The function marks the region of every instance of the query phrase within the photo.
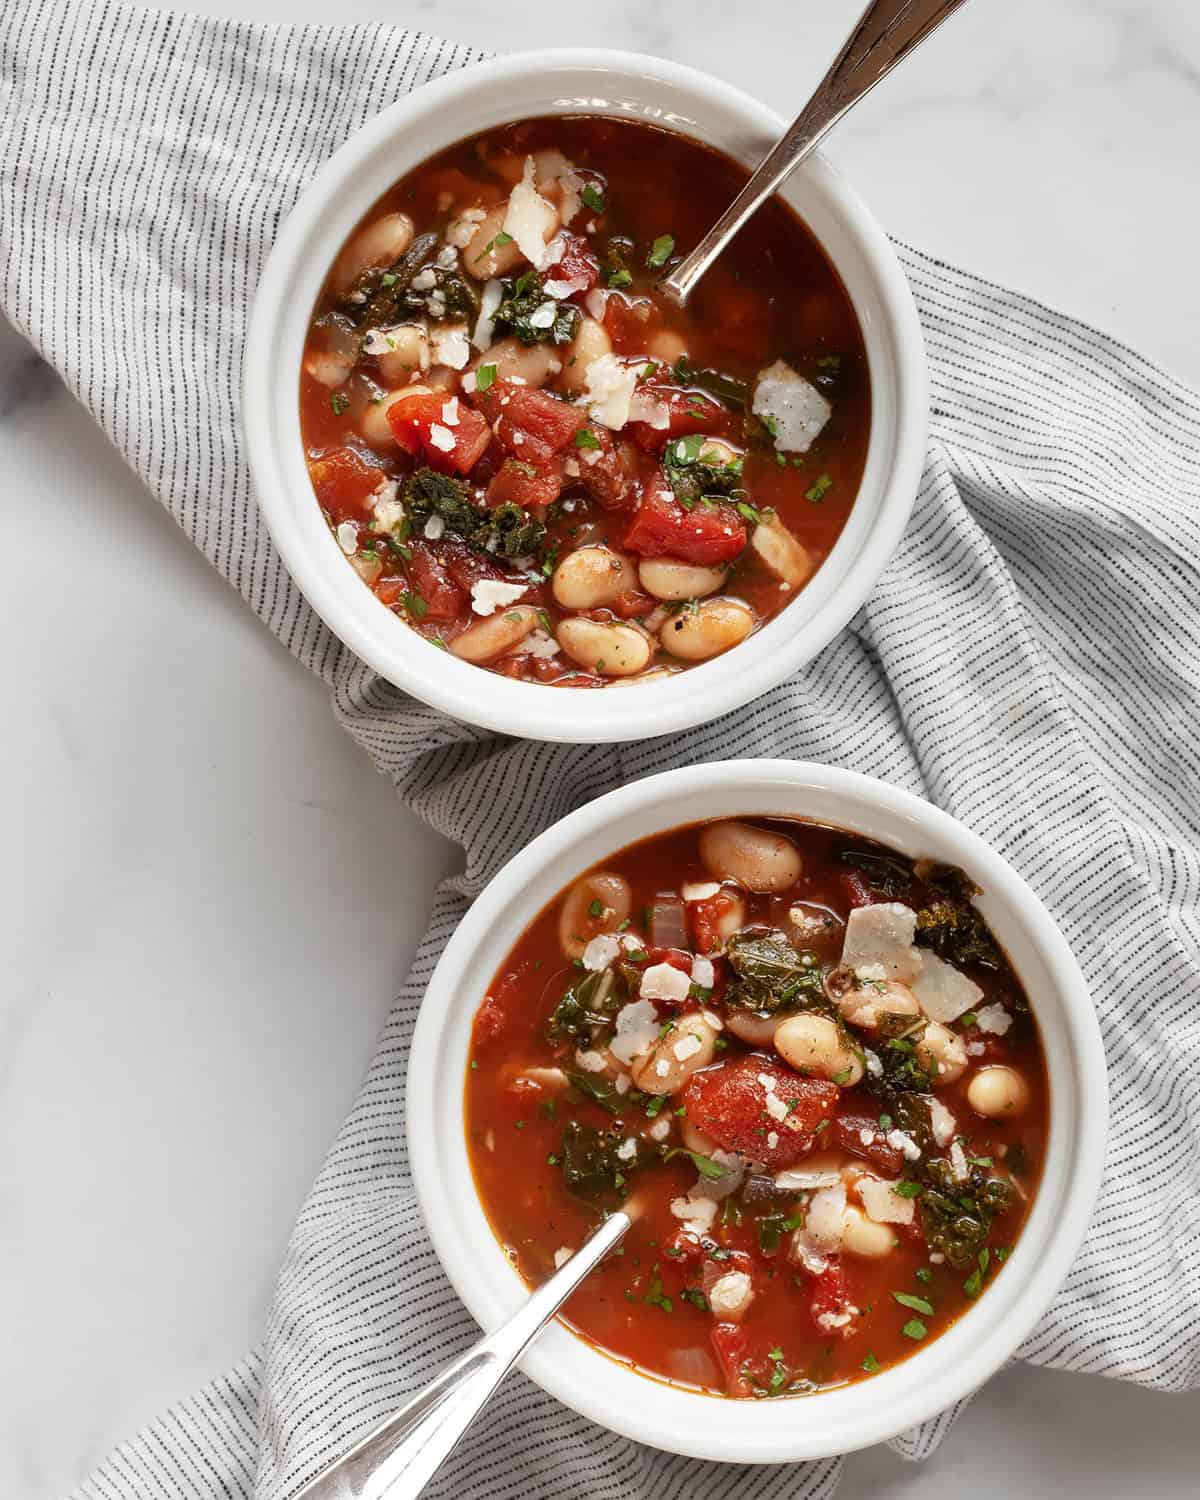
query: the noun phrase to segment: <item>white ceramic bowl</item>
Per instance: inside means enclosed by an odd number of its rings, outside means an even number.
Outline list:
[[[927,856],[963,867],[983,889],[978,904],[1030,995],[1044,1044],[1051,1086],[1049,1135],[1040,1191],[1011,1258],[980,1300],[943,1334],[871,1380],[804,1399],[734,1402],[687,1391],[632,1372],[556,1323],[546,1330],[521,1363],[525,1372],[547,1391],[588,1418],[644,1443],[695,1457],[735,1462],[792,1461],[846,1452],[884,1440],[950,1406],[991,1377],[1032,1330],[1058,1290],[1082,1242],[1100,1182],[1107,1117],[1105,1059],[1084,977],[1045,907],[1004,860],[956,820],[912,795],[856,773],[789,761],[734,761],[694,767],[653,776],[597,799],[542,834],[504,867],[474,903],[447,947],[430,983],[418,1018],[408,1076],[408,1140],[418,1196],[435,1247],[456,1290],[481,1325],[490,1332],[519,1306],[527,1292],[489,1228],[475,1190],[464,1140],[463,1087],[473,1015],[506,954],[531,919],[579,873],[629,843],[688,822],[734,814],[793,815],[840,826],[913,856]]]
[[[517,119],[562,113],[601,113],[651,121],[713,145],[747,164],[756,162],[784,125],[769,109],[722,81],[660,59],[594,48],[519,53],[452,73],[380,112],[326,163],[289,215],[266,265],[256,296],[245,355],[242,420],[257,500],[283,561],[311,604],[334,633],[387,680],[462,721],[529,738],[585,743],[651,737],[706,722],[766,691],[810,659],[842,628],[868,595],[901,539],[919,481],[926,433],[927,395],[923,344],[910,292],[889,242],[857,196],[826,162],[816,157],[793,176],[783,193],[820,241],[848,289],[864,335],[872,393],[871,431],[861,490],[842,536],[812,582],[768,625],[729,654],[632,693],[574,692],[512,681],[458,660],[421,641],[365,587],[341,554],[314,498],[303,455],[298,412],[299,371],[307,324],[321,282],[349,230],[390,184],[437,151],[468,135]]]

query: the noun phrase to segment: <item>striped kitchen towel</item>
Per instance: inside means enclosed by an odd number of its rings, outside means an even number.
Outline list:
[[[477,54],[398,27],[309,28],[230,24],[91,0],[10,0],[0,15],[0,292],[5,313],[58,372],[180,526],[277,636],[329,686],[334,713],[419,814],[466,849],[466,873],[445,886],[359,1098],[314,1186],[286,1253],[263,1343],[246,1360],[117,1451],[79,1492],[93,1500],[284,1498],[466,1345],[477,1332],[440,1272],[414,1204],[404,1139],[404,1069],[414,1013],[437,956],[472,895],[517,847],[575,806],[629,779],[690,762],[747,755],[814,758],[880,776],[942,805],[998,848],[1045,898],[1088,974],[1112,1073],[1113,1126],[1104,1188],[1086,1246],[1054,1307],[1021,1351],[1022,1358],[1182,1390],[1200,1379],[1200,397],[1108,337],[912,250],[903,252],[929,345],[934,423],[912,525],[894,562],[852,625],[803,671],[751,706],[680,738],[591,748],[512,742],[449,721],[384,683],[329,635],[288,580],[255,509],[237,425],[239,361],[254,282],[282,217],[320,163],[381,105]],[[599,1497],[825,1497],[837,1486],[838,1460],[744,1472],[661,1455],[591,1426],[517,1375],[430,1492],[445,1497],[571,1493]],[[908,1458],[928,1454],[953,1420],[952,1412],[895,1443]]]

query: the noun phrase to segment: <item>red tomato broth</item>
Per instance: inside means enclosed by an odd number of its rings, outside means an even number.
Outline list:
[[[668,1206],[698,1178],[686,1155],[631,1170],[627,1184],[636,1219],[618,1252],[608,1257],[564,1307],[564,1322],[599,1350],[644,1374],[711,1394],[763,1395],[779,1369],[805,1393],[856,1381],[903,1360],[951,1325],[974,1301],[964,1288],[973,1271],[930,1262],[917,1211],[913,1226],[893,1226],[897,1247],[877,1260],[844,1253],[833,1259],[850,1302],[860,1311],[849,1337],[819,1332],[812,1320],[821,1292],[788,1258],[788,1231],[774,1254],[764,1254],[756,1214],[743,1206],[739,1222],[723,1223],[720,1212],[710,1232],[724,1268],[751,1266],[755,1296],[740,1324],[720,1321],[693,1300],[715,1262],[688,1237]],[[528,927],[497,974],[476,1019],[465,1083],[465,1128],[475,1184],[491,1228],[524,1280],[533,1287],[552,1274],[556,1249],[578,1247],[602,1217],[600,1209],[567,1190],[559,1164],[564,1121],[575,1120],[601,1129],[614,1125],[614,1115],[573,1088],[564,1092],[539,1084],[528,1070],[560,1066],[564,1049],[546,1040],[546,1019],[579,970],[563,957],[558,931],[563,892]],[[1018,1238],[1039,1179],[1047,1129],[1048,1087],[1036,1022],[1026,1015],[1007,1038],[970,1030],[984,1050],[975,1065],[1012,1061],[1029,1088],[1029,1105],[1018,1119],[986,1119],[970,1110],[965,1093],[973,1068],[957,1083],[937,1089],[937,1097],[956,1118],[969,1155],[998,1163],[1018,1144],[1026,1160],[1011,1207],[991,1219],[988,1267],[977,1296],[1003,1271],[1002,1257]],[[747,896],[747,924],[774,924],[795,900],[820,903],[843,919],[857,902],[842,851],[883,852],[867,841],[832,828],[786,820],[745,819],[796,838],[804,857],[803,875],[784,895]],[[629,847],[595,867],[624,876],[633,888],[634,912],[687,882],[709,880],[695,847],[700,825],[691,825]],[[856,1133],[836,1121],[880,1118],[889,1107],[862,1085],[839,1091],[835,1127],[846,1137]],[[968,972],[985,984],[985,1001],[1020,1005],[1024,993],[1008,966],[1000,973]],[[777,1056],[769,1049],[746,1048],[725,1031],[728,1050],[697,1076],[700,1080],[738,1055]],[[654,1119],[670,1119],[669,1148],[682,1145],[681,1096],[671,1096]],[[621,1119],[631,1134],[648,1130],[645,1106],[628,1106]],[[937,1310],[925,1317],[895,1301],[895,1292],[919,1299]],[[814,945],[823,962],[836,962],[841,938]],[[869,1169],[860,1145],[836,1154]],[[918,1316],[928,1330],[924,1339],[903,1331]],[[813,1160],[831,1149],[818,1139]],[[716,997],[705,1004],[721,1013]]]
[[[592,117],[559,117],[521,122],[457,143],[402,178],[373,206],[346,242],[387,213],[407,213],[418,232],[441,232],[465,206],[493,207],[506,200],[514,166],[527,153],[555,147],[604,195],[604,212],[578,214],[569,229],[589,242],[606,287],[607,246],[627,239],[631,286],[610,291],[604,322],[615,355],[641,358],[655,336],[675,334],[693,371],[712,370],[748,384],[779,357],[827,397],[833,411],[809,451],[784,458],[756,417],[729,410],[659,360],[654,380],[679,389],[670,430],[729,436],[742,462],[739,495],[756,515],[769,508],[806,552],[813,573],[828,556],[846,522],[861,480],[870,425],[870,401],[865,348],[847,293],[819,245],[793,212],[777,199],[763,208],[702,284],[686,312],[674,309],[651,290],[658,271],[645,264],[656,237],[672,235],[676,254],[687,252],[746,178],[744,167],[697,143],[645,123]],[[408,382],[425,383],[428,373],[385,379],[375,358],[360,352],[347,378],[333,388],[313,377],[308,365],[338,343],[328,324],[341,295],[332,270],[315,306],[300,382],[301,431],[319,502],[333,528],[367,585],[419,635],[448,648],[477,620],[466,595],[452,619],[429,617],[405,551],[405,541],[373,522],[374,497],[382,480],[404,481],[421,461],[459,475],[454,453],[444,461],[392,420],[396,440],[371,444],[359,429],[375,403]],[[631,619],[650,642],[649,668],[681,669],[692,664],[660,641],[664,612],[680,608],[639,591],[585,610],[560,607],[547,581],[564,556],[582,545],[605,545],[638,559],[635,541],[626,542],[641,494],[657,476],[665,435],[629,422],[593,478],[582,461],[578,480],[562,473],[576,459],[573,447],[551,456],[540,451],[524,488],[509,464],[502,479],[488,490],[504,460],[523,457],[493,413],[494,438],[466,476],[472,502],[484,507],[510,498],[547,527],[529,568],[495,556],[496,579],[530,585],[520,602],[543,612],[537,630],[554,636],[561,621],[577,613],[607,625]],[[738,537],[714,559],[729,570],[711,598],[745,601],[758,628],[792,600],[808,581],[784,582],[749,545],[755,522],[738,514],[732,502],[715,507],[735,523]],[[599,688],[615,675],[602,656],[581,660],[543,640],[538,654],[513,647],[478,664],[532,681]],[[464,412],[481,402],[461,387],[461,376],[443,366],[437,395],[461,394]],[[576,292],[563,302],[584,311],[587,293]],[[414,397],[427,429],[437,416]],[[471,366],[488,359],[471,348]]]

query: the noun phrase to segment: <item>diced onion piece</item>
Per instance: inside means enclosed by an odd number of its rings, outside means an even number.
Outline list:
[[[752,535],[751,544],[768,568],[790,587],[798,588],[806,582],[814,570],[813,559],[808,551],[781,522],[776,512],[771,510],[764,512]]]
[[[535,269],[542,270],[548,263],[548,243],[556,230],[558,218],[557,210],[537,192],[534,182],[534,163],[532,157],[527,156],[521,180],[512,190],[503,224],[503,232],[511,236],[521,252]]]

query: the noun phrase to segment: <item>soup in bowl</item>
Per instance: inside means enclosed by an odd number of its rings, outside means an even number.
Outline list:
[[[257,499],[287,566],[336,636],[390,681],[459,718],[505,732],[584,743],[665,734],[709,719],[763,692],[819,650],[857,609],[894,550],[910,510],[922,462],[926,396],[923,354],[911,297],[891,247],[847,185],[818,158],[805,164],[712,269],[684,313],[666,306],[654,282],[719,213],[780,124],[770,113],[722,83],[658,60],[584,49],[504,58],[448,77],[385,109],[323,168],[285,223],[260,282],[246,351],[243,420]],[[639,693],[612,698],[604,689],[634,683]]]
[[[1085,1230],[1102,1167],[1105,1102],[1102,1048],[1082,978],[1044,908],[1005,863],[952,819],[894,788],[846,772],[781,762],[737,762],[666,773],[600,798],[536,840],[494,879],[451,940],[422,1004],[409,1071],[409,1140],[418,1194],[435,1245],[457,1290],[486,1328],[498,1323],[618,1206],[634,1218],[622,1245],[580,1287],[525,1361],[526,1371],[565,1403],[631,1437],[690,1455],[750,1462],[816,1457],[878,1442],[946,1407],[994,1373],[1030,1330],[1063,1278]]]

